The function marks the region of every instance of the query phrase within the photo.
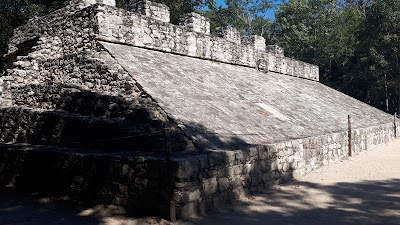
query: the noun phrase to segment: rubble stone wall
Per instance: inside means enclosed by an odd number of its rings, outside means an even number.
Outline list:
[[[233,200],[251,193],[255,193],[265,191],[272,185],[290,180],[294,177],[301,176],[313,170],[348,157],[348,132],[340,132],[312,137],[281,142],[264,146],[255,146],[246,150],[228,151],[212,151],[211,153],[176,159],[177,168],[175,179],[175,200],[179,208],[180,216],[187,217],[205,213],[210,210],[214,210],[222,207]],[[387,143],[394,139],[394,123],[371,127],[352,130],[352,155],[356,155],[377,145]],[[399,122],[396,127],[398,135]]]
[[[62,197],[66,196],[70,199],[87,205],[110,204],[126,207],[129,211],[137,213],[147,213],[151,212],[157,215],[166,215],[168,193],[166,187],[167,182],[166,178],[165,159],[164,155],[155,156],[149,155],[141,155],[132,153],[123,155],[115,153],[103,153],[99,152],[83,153],[76,149],[42,146],[33,146],[0,144],[0,185],[31,191],[36,191]]]
[[[154,131],[162,131],[164,126],[169,120],[164,111],[116,61],[96,40],[98,28],[96,21],[96,5],[87,6],[85,1],[76,0],[71,2],[68,6],[52,13],[42,18],[33,19],[26,25],[16,29],[6,57],[12,63],[7,76],[0,77],[0,102],[2,106],[23,106],[41,110],[61,110],[65,112],[76,114],[71,117],[82,118],[79,116],[92,116],[99,120],[105,117],[111,120],[119,120],[118,123],[132,126],[136,129],[150,134]],[[178,127],[171,122],[174,137],[179,146],[174,149],[194,148]],[[17,127],[26,122],[10,115],[9,120],[15,123]],[[20,142],[24,140],[32,140],[27,143],[33,143],[33,139],[16,139],[10,138],[9,142]],[[3,126],[0,132],[9,133]],[[128,131],[124,136],[131,136]],[[22,112],[30,114],[26,110]],[[109,133],[109,137],[115,136]],[[67,143],[61,142],[57,144]]]

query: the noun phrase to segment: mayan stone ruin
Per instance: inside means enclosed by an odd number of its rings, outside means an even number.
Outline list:
[[[264,191],[270,187],[347,157],[350,151],[355,155],[376,145],[389,142],[395,138],[399,125],[392,116],[319,83],[319,70],[317,66],[286,57],[283,49],[275,45],[266,45],[263,36],[242,36],[232,27],[220,28],[211,34],[209,21],[199,14],[191,13],[181,16],[180,24],[170,24],[169,7],[145,0],[127,10],[115,7],[115,0],[73,0],[65,7],[16,29],[5,57],[8,63],[8,75],[0,77],[0,184],[12,188],[50,193],[56,196],[64,196],[90,204],[112,204],[125,207],[130,211],[163,216],[168,215],[172,200],[178,218],[186,218],[211,211],[230,203],[241,196]],[[348,127],[348,114],[352,120],[350,134]]]

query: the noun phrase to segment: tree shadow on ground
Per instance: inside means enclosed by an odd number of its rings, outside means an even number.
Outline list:
[[[145,217],[141,218],[135,217],[130,217],[123,208],[114,206],[95,206],[88,208],[81,205],[71,204],[71,202],[60,199],[46,197],[42,196],[37,193],[22,193],[4,189],[0,189],[0,224],[5,225],[12,225],[55,224],[76,225],[74,224],[87,225],[135,225],[148,224],[161,225],[172,224],[164,219],[153,217]]]
[[[324,185],[308,182],[296,182],[286,186],[273,188],[265,194],[251,197],[251,201],[243,200],[230,211],[212,215],[189,224],[275,224],[343,224],[347,225],[352,224],[387,224],[391,225],[400,224],[400,179],[390,179],[392,180],[370,181],[364,181],[356,183],[347,183],[343,182],[330,185]]]

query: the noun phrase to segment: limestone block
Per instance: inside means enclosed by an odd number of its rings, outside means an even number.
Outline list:
[[[230,168],[231,174],[235,175],[239,175],[242,174],[243,170],[243,166],[241,164],[239,165],[235,165]]]
[[[222,178],[218,179],[218,185],[219,191],[222,191],[220,192],[227,190],[229,187],[229,179],[227,178]]]
[[[180,25],[184,27],[186,30],[203,34],[208,35],[210,34],[210,23],[208,19],[201,15],[193,12],[192,13],[188,13],[184,15],[180,18]]]
[[[272,53],[278,56],[284,56],[284,49],[281,47],[277,45],[270,45],[266,46],[266,51],[270,53]]]
[[[242,37],[242,41],[241,39],[242,44],[249,45],[253,46],[255,49],[256,50],[263,52],[267,51],[266,50],[266,47],[265,40],[262,36],[254,35],[250,35],[252,36],[248,36]]]
[[[179,179],[189,179],[192,177],[196,176],[198,171],[199,165],[199,161],[195,159],[183,158],[185,159],[179,159],[174,162],[178,165],[177,166],[176,177]]]
[[[194,189],[196,190],[180,191],[175,191],[174,196],[174,201],[178,203],[182,203],[181,202],[185,203],[195,201],[201,198],[201,193],[199,189]]]
[[[290,163],[285,162],[283,165],[283,171],[286,172],[290,170],[291,168]]]
[[[163,4],[149,1],[145,0],[141,0],[143,1],[136,2],[129,5],[128,8],[129,11],[136,12],[149,17],[153,19],[158,20],[165,23],[169,23],[170,21],[170,14],[169,7]]]
[[[230,27],[218,27],[217,26],[216,31],[217,36],[225,39],[231,42],[233,42],[237,44],[240,44],[241,42],[241,37],[240,33],[237,29]]]
[[[215,178],[204,179],[202,182],[202,188],[206,196],[209,196],[217,192],[218,190],[218,183],[216,178],[214,177]]]

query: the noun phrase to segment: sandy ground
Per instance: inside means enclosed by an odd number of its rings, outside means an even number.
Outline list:
[[[202,218],[194,219],[188,222],[177,222],[176,224],[186,225],[205,224],[231,225],[240,224],[301,224],[386,224],[391,225],[400,223],[400,139],[388,144],[379,146],[369,151],[315,171],[292,184],[276,187],[265,194],[243,199],[234,206]],[[2,192],[0,196],[0,225],[7,225],[71,224],[94,225],[128,225],[151,224],[170,224],[166,221],[156,218],[133,219],[125,216],[123,211],[117,208],[104,208],[96,207],[87,209],[82,207],[70,205],[51,199],[28,194]]]

